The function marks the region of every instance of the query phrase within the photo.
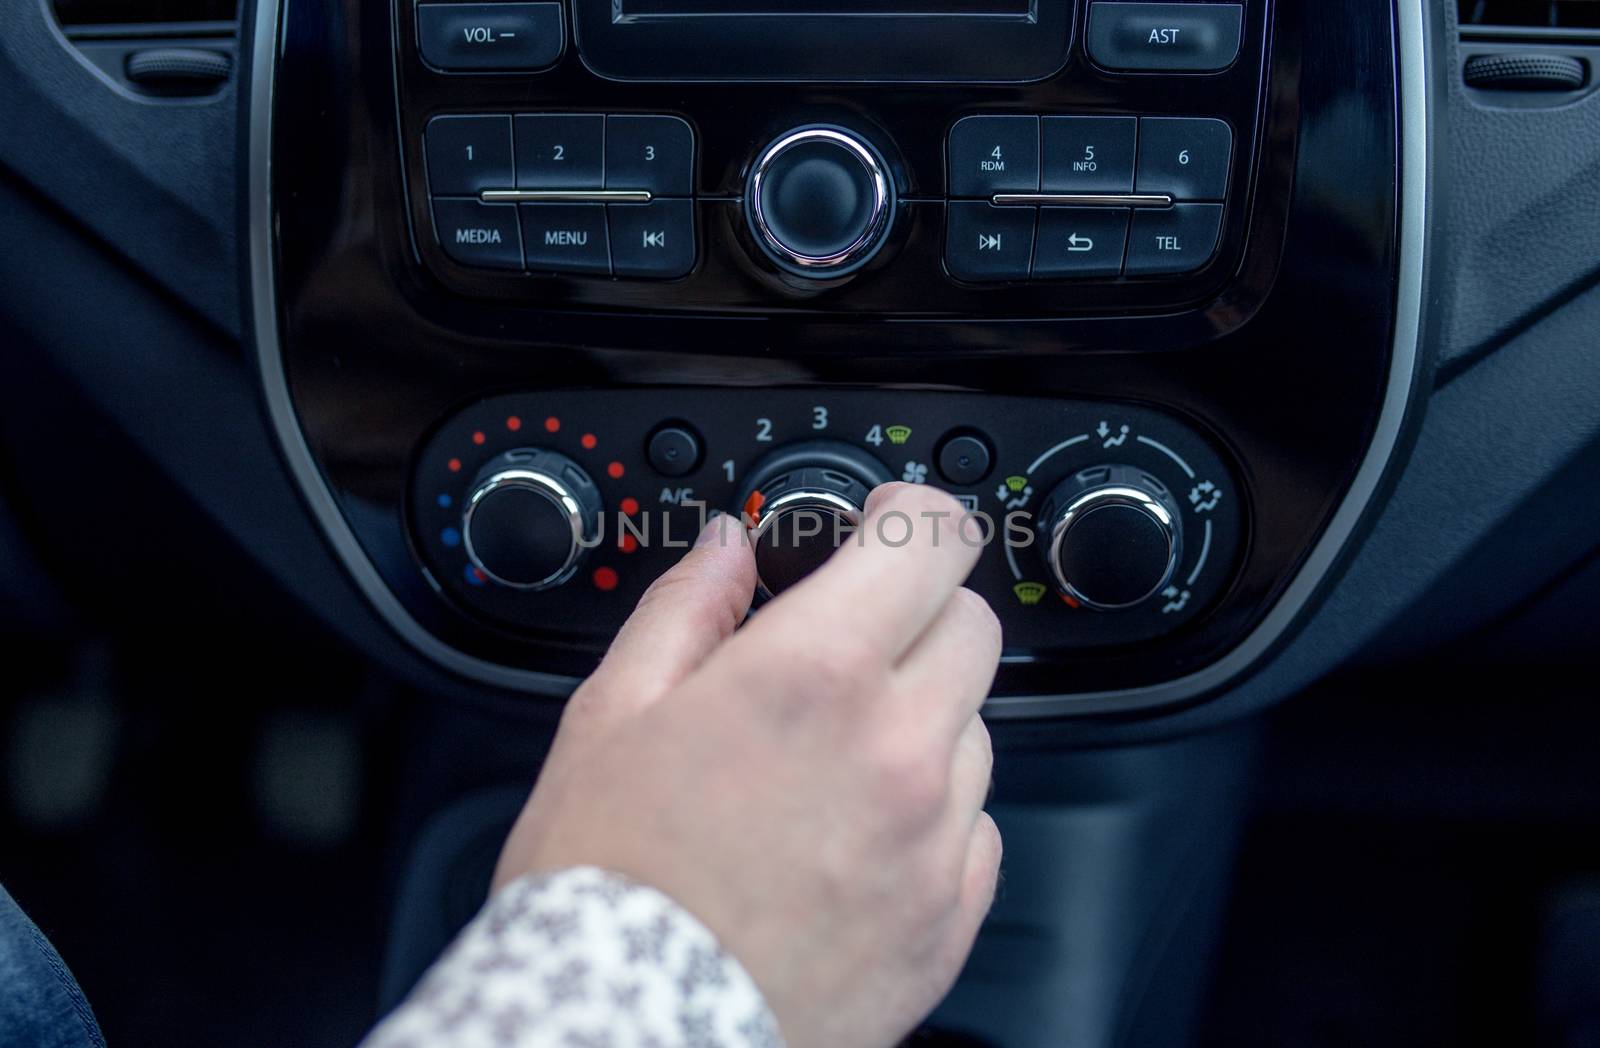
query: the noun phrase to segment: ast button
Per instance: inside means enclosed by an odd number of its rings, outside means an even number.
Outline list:
[[[693,268],[695,257],[694,204],[690,200],[664,199],[641,205],[616,204],[607,206],[614,275],[666,279],[684,276]]]
[[[448,256],[466,265],[515,270],[523,269],[522,249],[518,234],[516,207],[509,205],[486,205],[473,200],[441,200],[433,202],[436,228],[441,245]]]
[[[1127,193],[1133,190],[1137,119],[1132,117],[1045,117],[1042,123],[1042,190],[1048,192],[1089,193]]]
[[[684,120],[671,116],[643,115],[611,115],[606,118],[605,139],[605,183],[608,188],[647,190],[657,196],[691,196],[694,148],[692,130]]]
[[[530,270],[548,272],[574,272],[608,274],[611,270],[604,205],[520,204],[521,224],[527,265]]]
[[[562,54],[564,44],[562,10],[560,3],[425,3],[417,6],[418,46],[425,62],[442,71],[515,71],[541,69],[554,64]]]
[[[551,115],[519,115],[514,119],[517,189],[600,189],[603,184],[603,157],[605,130],[605,116],[597,114],[555,114]]]
[[[1140,122],[1141,139],[1136,190],[1141,193],[1167,193],[1181,200],[1223,200],[1226,191],[1233,133],[1225,122],[1212,118],[1143,118]]]
[[[1033,245],[1036,209],[1031,207],[997,207],[985,202],[951,202],[947,207],[946,265],[950,273],[959,279],[971,281],[1022,280],[1028,278]]]
[[[1105,69],[1164,72],[1208,72],[1221,70],[1232,64],[1240,48],[1244,6],[1235,4],[1124,2],[1092,2],[1090,8],[1086,45],[1091,58]]]
[[[1041,208],[1032,274],[1037,278],[1062,277],[1097,277],[1116,276],[1121,273],[1131,211],[1125,208],[1047,208]]]
[[[1219,204],[1180,204],[1164,210],[1138,210],[1133,218],[1125,267],[1127,276],[1183,273],[1198,269],[1210,259],[1218,242],[1223,207]]]
[[[1002,192],[1033,192],[1039,189],[1039,118],[1031,116],[968,116],[954,124],[949,137],[949,195],[956,197],[983,198]]]
[[[509,188],[513,183],[511,120],[509,116],[438,116],[429,121],[425,135],[429,186],[432,194],[442,196],[475,196],[485,188]]]

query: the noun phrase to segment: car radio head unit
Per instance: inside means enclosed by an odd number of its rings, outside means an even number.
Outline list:
[[[1026,82],[1044,79],[1061,69],[1067,60],[1075,24],[1073,0],[763,0],[573,0],[576,44],[586,66],[603,77],[628,80],[786,80],[896,82]]]

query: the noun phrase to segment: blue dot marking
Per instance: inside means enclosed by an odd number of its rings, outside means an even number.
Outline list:
[[[444,545],[451,548],[454,548],[460,545],[462,537],[460,532],[457,528],[451,527],[446,527],[440,534],[440,538]]]
[[[446,493],[440,493],[437,498],[437,503],[440,508],[447,509],[451,507],[453,501],[451,496]]]

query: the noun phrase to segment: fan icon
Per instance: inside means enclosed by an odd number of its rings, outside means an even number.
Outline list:
[[[906,483],[921,484],[925,482],[928,474],[928,465],[914,461],[907,461],[903,470],[901,479]]]

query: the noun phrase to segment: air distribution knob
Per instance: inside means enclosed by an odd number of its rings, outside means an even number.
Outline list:
[[[764,596],[771,597],[804,578],[823,563],[861,524],[866,498],[872,488],[891,479],[888,469],[866,452],[842,442],[810,441],[779,449],[758,463],[750,474],[738,507],[749,524],[755,553],[759,588]]]
[[[813,126],[795,129],[779,137],[764,149],[751,168],[745,195],[746,219],[759,246],[778,266],[797,275],[821,279],[844,275],[862,266],[881,247],[890,226],[895,204],[893,182],[880,155],[861,137],[843,127]]]
[[[1160,481],[1139,468],[1120,465],[1103,465],[1084,470],[1055,487],[1041,505],[1037,523],[1042,552],[1053,580],[1063,596],[1077,605],[1099,611],[1132,609],[1162,591],[1170,582],[1182,557],[1181,515],[1175,500]]]
[[[573,577],[585,553],[598,539],[601,510],[600,495],[591,478],[571,459],[554,451],[526,448],[509,451],[491,460],[477,475],[463,511],[462,530],[465,550],[472,564],[492,580],[508,587],[536,591],[555,587]]]

